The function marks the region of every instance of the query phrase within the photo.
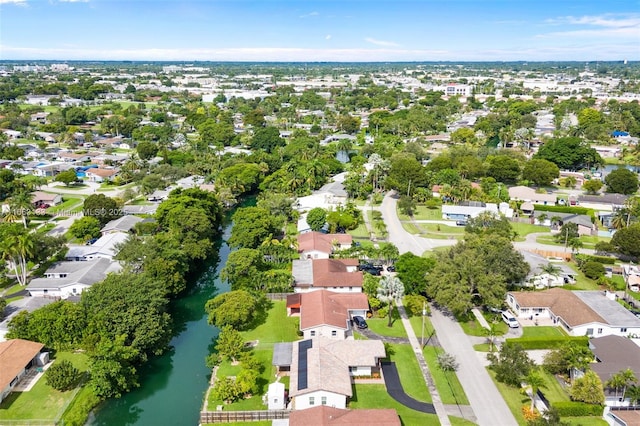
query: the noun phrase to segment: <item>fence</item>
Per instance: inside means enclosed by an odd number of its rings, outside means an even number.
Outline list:
[[[287,296],[292,294],[294,293],[266,293],[266,298],[273,301],[279,301],[286,300]]]
[[[289,419],[290,410],[260,410],[258,411],[202,411],[200,414],[200,424],[221,423],[245,422],[270,420],[279,419]]]

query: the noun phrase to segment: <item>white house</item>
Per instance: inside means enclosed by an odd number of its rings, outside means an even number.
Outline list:
[[[290,316],[300,315],[300,329],[303,333],[304,338],[324,337],[343,340],[351,335],[353,316],[365,317],[369,308],[367,296],[363,293],[336,293],[324,290],[313,291],[313,292],[295,294],[287,296],[287,309]]]
[[[90,182],[101,182],[112,181],[115,176],[120,172],[116,169],[114,169],[91,168],[86,171],[86,176]]]
[[[65,256],[65,260],[76,261],[86,261],[101,258],[105,258],[111,260],[118,252],[117,246],[125,242],[129,237],[129,233],[119,232],[113,232],[104,235],[91,245],[69,245],[69,249]]]
[[[569,335],[576,336],[603,337],[601,336],[616,335],[625,337],[632,336],[640,336],[640,319],[615,301],[615,293],[596,291],[571,291],[559,288],[554,288],[538,292],[508,292],[506,302],[518,318],[529,318],[533,316],[542,319],[551,319],[565,330]]]
[[[68,261],[56,263],[47,270],[43,278],[35,278],[25,287],[32,297],[46,297],[66,299],[71,296],[77,296],[95,283],[103,280],[109,272],[118,272],[121,268],[119,264],[104,258],[100,258],[83,262]]]
[[[363,272],[358,270],[359,263],[358,259],[299,259],[293,260],[292,273],[294,280],[294,292],[298,293],[314,291],[320,289],[329,290],[334,292],[357,293],[362,292]]]
[[[370,375],[375,370],[379,369],[380,359],[386,356],[384,345],[381,340],[335,341],[328,339],[315,339],[294,342],[293,347],[290,380],[290,395],[293,399],[293,408],[298,411],[322,405],[345,409],[348,401],[352,395],[351,378],[356,375]]]

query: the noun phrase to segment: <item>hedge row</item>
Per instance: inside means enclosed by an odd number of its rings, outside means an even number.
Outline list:
[[[585,263],[588,262],[596,262],[604,264],[608,264],[610,265],[615,264],[615,262],[619,259],[612,257],[592,255],[588,255],[580,254],[581,255],[576,255],[576,258],[580,261]]]
[[[558,337],[537,337],[515,338],[507,338],[505,342],[509,343],[521,345],[525,350],[548,349],[556,349],[561,347],[567,343],[580,343],[586,346],[588,343],[588,337],[584,336],[580,336],[576,337],[572,336],[562,336]]]
[[[565,401],[561,402],[555,402],[551,404],[557,411],[560,417],[573,417],[594,416],[601,417],[603,414],[604,407],[600,405],[588,404],[582,402],[570,401]]]
[[[566,213],[586,215],[592,215],[592,210],[588,208],[584,207],[566,206],[546,205],[534,204],[534,211],[546,211],[551,212]]]

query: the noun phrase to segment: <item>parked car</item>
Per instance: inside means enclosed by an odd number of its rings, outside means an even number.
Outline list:
[[[396,269],[394,265],[391,265],[387,267],[387,272],[396,272]]]
[[[370,268],[366,268],[362,269],[362,271],[370,274],[376,276],[380,276],[381,274],[381,269],[375,268],[376,267],[372,267]]]
[[[86,245],[91,245],[95,243],[98,239],[99,238],[93,238],[89,240],[86,243]]]
[[[516,328],[520,327],[519,323],[516,318],[511,312],[507,311],[503,311],[501,316],[502,316],[503,321],[511,328]]]
[[[355,324],[358,329],[366,329],[369,327],[368,326],[364,318],[360,316],[354,316],[353,319],[354,324]]]

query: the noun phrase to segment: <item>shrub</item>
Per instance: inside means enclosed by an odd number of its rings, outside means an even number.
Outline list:
[[[588,278],[593,279],[597,279],[605,275],[605,269],[603,264],[598,262],[590,261],[582,265],[581,269]]]
[[[66,391],[74,388],[78,383],[80,378],[80,374],[79,370],[75,368],[71,362],[67,360],[63,360],[56,363],[49,368],[46,373],[46,384],[59,391]]]
[[[584,207],[564,206],[547,205],[543,205],[535,204],[534,207],[535,211],[559,212],[560,213],[569,213],[583,215],[581,214],[588,215],[592,216],[592,210]]]
[[[404,297],[403,304],[408,315],[420,317],[422,314],[423,306],[426,310],[428,316],[430,313],[429,306],[426,302],[427,300],[424,296],[420,295],[408,295]]]
[[[613,265],[617,260],[616,258],[612,257],[605,256],[591,255],[580,254],[575,256],[576,261],[579,267],[584,263],[589,262],[597,262],[599,263]],[[607,244],[609,243],[604,243]]]
[[[458,369],[459,365],[454,355],[445,352],[437,355],[437,362],[439,367],[444,371],[455,371]]]
[[[600,405],[587,404],[582,402],[568,401],[564,401],[562,402],[554,402],[553,406],[558,412],[558,414],[562,417],[602,416],[603,412],[603,407]]]
[[[376,312],[376,316],[380,318],[385,318],[388,314],[388,306],[386,306],[379,308]]]

